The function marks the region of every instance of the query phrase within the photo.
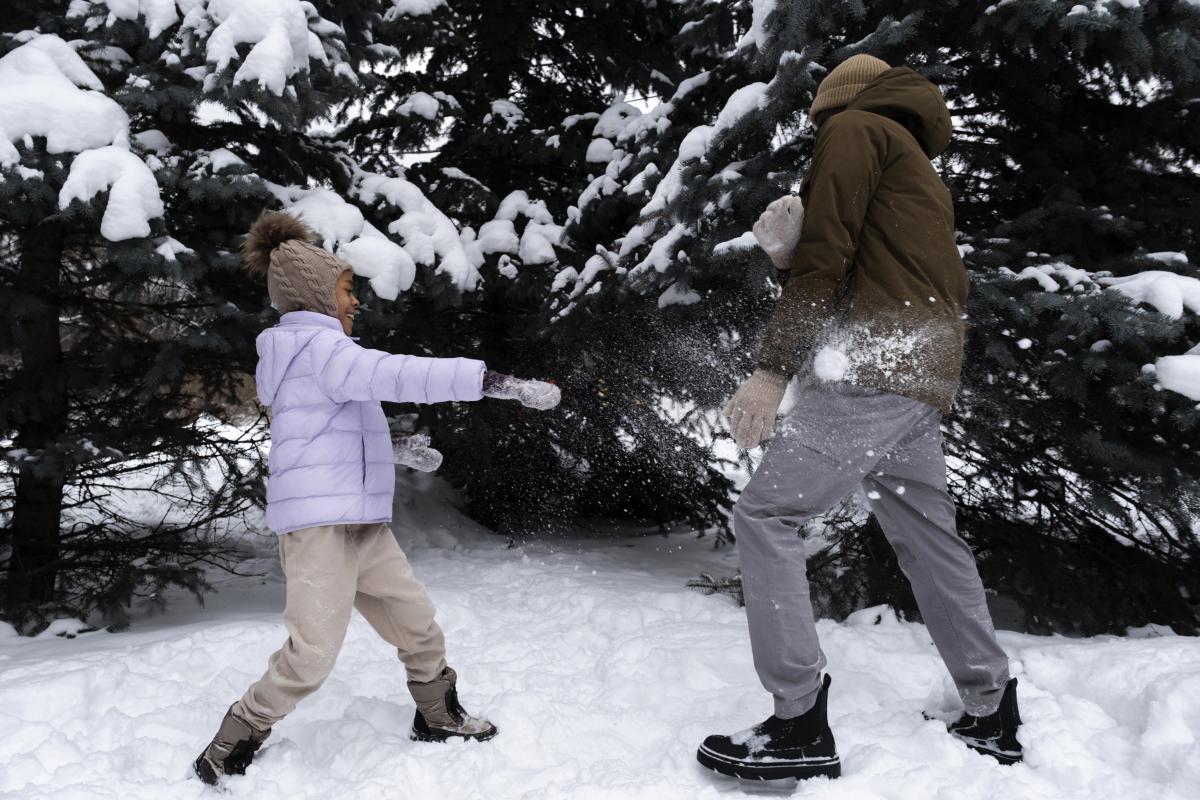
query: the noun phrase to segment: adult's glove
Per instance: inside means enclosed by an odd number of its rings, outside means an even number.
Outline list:
[[[777,413],[789,381],[785,376],[758,368],[742,385],[723,409],[722,414],[731,419],[731,433],[736,444],[745,449],[752,449],[773,434]]]
[[[415,434],[398,439],[394,446],[395,463],[415,469],[422,472],[434,472],[439,468],[443,460],[442,454],[437,450],[430,447],[430,437],[425,434]]]
[[[800,238],[804,212],[803,202],[798,196],[786,195],[770,203],[753,226],[753,233],[757,241],[778,269],[787,270],[789,259],[795,249]]]
[[[483,392],[485,396],[499,399],[516,400],[526,407],[538,410],[548,410],[557,406],[561,399],[561,389],[550,382],[517,378],[509,375],[488,370],[485,374],[483,384]]]

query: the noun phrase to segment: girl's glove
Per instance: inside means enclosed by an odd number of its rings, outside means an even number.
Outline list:
[[[731,433],[736,444],[745,449],[752,449],[773,434],[777,413],[789,381],[787,377],[758,368],[742,385],[723,409],[722,414],[731,419]]]
[[[561,399],[561,390],[554,384],[542,381],[522,379],[489,370],[484,373],[483,394],[491,398],[518,400],[523,406],[539,410],[548,410],[557,406]]]
[[[786,195],[770,203],[753,226],[753,233],[760,246],[769,256],[778,269],[785,270],[789,267],[789,258],[795,249],[800,237],[804,213],[803,201],[797,196]]]
[[[430,447],[430,437],[425,434],[415,434],[398,439],[394,446],[395,463],[415,469],[422,472],[434,472],[439,468],[443,460],[442,453]]]

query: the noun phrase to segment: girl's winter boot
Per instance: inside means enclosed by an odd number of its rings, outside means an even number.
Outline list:
[[[441,742],[456,738],[484,741],[497,735],[497,728],[488,721],[473,717],[464,710],[458,699],[456,688],[457,674],[447,666],[439,677],[429,682],[408,681],[408,686],[417,706],[412,729],[412,738],[419,741]]]
[[[225,716],[214,739],[193,763],[193,770],[205,784],[216,785],[222,776],[233,774],[242,775],[252,761],[256,752],[271,732],[270,727],[261,732],[232,714],[232,706]]]

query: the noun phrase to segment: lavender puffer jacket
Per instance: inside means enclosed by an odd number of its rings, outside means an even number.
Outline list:
[[[257,337],[258,366],[256,372],[258,398],[272,409],[266,520],[269,527],[278,534],[320,525],[390,521],[396,472],[391,437],[380,401],[429,403],[447,401],[473,401],[481,399],[484,362],[461,358],[431,358],[397,355],[364,348],[345,335],[338,319],[305,310],[283,314],[279,323]]]

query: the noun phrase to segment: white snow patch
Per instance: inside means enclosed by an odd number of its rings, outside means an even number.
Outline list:
[[[769,35],[765,28],[767,19],[775,10],[779,0],[753,0],[751,24],[737,44],[738,49],[752,45],[759,51],[765,50],[765,44],[769,39]]]
[[[844,350],[833,346],[823,346],[814,357],[813,367],[814,373],[821,381],[834,382],[842,380],[850,369],[850,362],[849,358]]]
[[[712,253],[715,256],[722,256],[734,252],[753,250],[759,246],[755,237],[752,231],[748,231],[733,239],[721,242],[714,246]]]
[[[1100,283],[1118,291],[1130,298],[1133,302],[1151,305],[1164,315],[1176,319],[1181,318],[1185,309],[1193,313],[1200,313],[1200,279],[1163,271],[1151,270],[1124,277],[1100,278]]]
[[[59,193],[59,206],[64,209],[75,199],[87,203],[98,193],[108,190],[109,196],[101,222],[100,233],[111,242],[148,236],[150,232],[149,219],[163,217],[164,207],[154,175],[142,160],[128,150],[116,145],[83,151],[72,161],[69,174]]]
[[[467,708],[496,722],[502,734],[485,745],[428,745],[407,739],[413,708],[395,652],[355,613],[331,678],[278,725],[246,774],[227,781],[235,797],[339,798],[389,796],[436,797],[702,800],[761,795],[697,767],[694,749],[709,733],[738,731],[772,713],[753,667],[744,611],[725,598],[686,591],[684,581],[702,572],[731,575],[737,567],[737,551],[688,534],[507,546],[441,503],[401,485],[393,529],[436,606]],[[924,625],[902,622],[886,606],[859,610],[843,623],[818,619],[817,628],[833,680],[828,716],[846,769],[839,781],[804,784],[796,794],[814,798],[870,798],[1003,797],[1007,800],[1188,800],[1200,782],[1200,641],[1162,631],[1154,638],[1033,636],[1000,631],[999,638],[1019,679],[1025,764],[1006,768],[966,749],[923,711],[952,719],[961,705]],[[0,751],[0,793],[23,800],[96,797],[203,798],[212,794],[190,774],[190,761],[210,739],[228,705],[262,674],[267,658],[288,636],[279,615],[285,592],[271,537],[250,569],[264,576],[222,579],[202,609],[180,598],[161,617],[137,619],[129,632],[24,639],[0,624],[0,697],[5,733]]]
[[[76,152],[127,142],[129,119],[119,105],[102,93],[103,87],[99,80],[66,42],[54,35],[40,35],[0,57],[0,165],[15,165],[19,160],[19,152],[12,143],[32,137],[45,137],[48,153]]]
[[[1162,388],[1181,394],[1200,403],[1200,348],[1194,348],[1191,352],[1182,355],[1161,357],[1154,364],[1155,378]]]
[[[702,298],[699,293],[689,288],[681,282],[675,282],[660,295],[657,302],[658,308],[662,309],[674,305],[692,305],[699,302]]]

